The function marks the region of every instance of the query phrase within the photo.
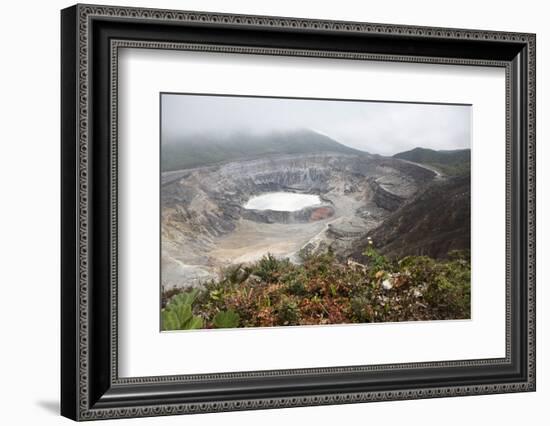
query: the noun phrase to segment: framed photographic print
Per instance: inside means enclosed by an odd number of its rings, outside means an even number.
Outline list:
[[[62,10],[62,304],[62,415],[77,420],[132,417],[528,391],[535,391],[535,38],[533,34],[84,5]]]

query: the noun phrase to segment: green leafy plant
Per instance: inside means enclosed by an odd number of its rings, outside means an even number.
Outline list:
[[[213,325],[217,328],[235,328],[239,326],[240,316],[233,310],[232,309],[225,311],[221,311],[216,314],[213,319]]]
[[[353,315],[357,322],[366,322],[364,323],[372,322],[374,318],[374,310],[371,306],[371,300],[366,297],[362,296],[356,296],[351,299],[350,304]]]
[[[201,317],[193,315],[192,306],[198,294],[198,290],[194,289],[192,291],[178,294],[171,298],[164,309],[161,312],[163,330],[182,330],[199,329],[203,327],[203,321]]]
[[[287,297],[283,297],[281,301],[276,310],[279,322],[283,325],[297,325],[300,318],[300,313],[298,305],[295,301]]]
[[[251,272],[262,279],[263,281],[272,282],[276,281],[281,272],[286,268],[290,267],[290,262],[286,259],[280,260],[271,254],[269,253],[258,261],[254,267]]]
[[[382,255],[371,245],[367,247],[367,248],[363,254],[368,258],[372,266],[375,271],[379,271],[387,268],[389,263],[385,256]]]
[[[287,289],[289,294],[299,296],[303,296],[307,295],[307,290],[305,285],[302,280],[298,279],[291,279],[286,284]]]

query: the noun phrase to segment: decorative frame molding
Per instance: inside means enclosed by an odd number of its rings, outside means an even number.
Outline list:
[[[62,415],[78,420],[176,414],[453,396],[526,391],[535,391],[535,38],[533,34],[301,19],[83,5],[77,5],[62,11],[62,163],[63,167],[62,200]],[[118,329],[117,324],[117,91],[118,49],[124,47],[209,51],[248,54],[308,56],[344,59],[492,66],[506,68],[506,162],[506,228],[506,358],[497,359],[310,369],[119,379],[117,364]],[[334,375],[355,375],[385,372],[397,375],[410,370],[440,370],[481,368],[489,366],[506,369],[510,380],[482,381],[466,385],[408,386],[372,390],[367,386],[349,391],[300,393],[293,390],[264,397],[237,395],[167,399],[161,388],[190,385],[219,386],[222,382],[234,379],[260,380],[312,376],[325,383]],[[223,28],[230,32],[240,30],[271,31],[297,38],[303,33],[314,32],[329,37],[342,34],[382,41],[370,51],[341,50],[295,47],[264,47],[169,39],[162,33],[157,41],[134,38],[134,33],[124,33],[124,23],[138,23],[147,31],[155,32],[162,28]],[[383,52],[384,40],[399,41],[413,45],[422,42],[435,52],[433,42],[468,48],[479,47],[479,52],[468,52],[469,56],[407,55],[394,52]],[[100,179],[92,167],[91,156],[97,168],[98,158],[109,158],[102,170],[109,172],[107,181]],[[98,267],[99,245],[108,253],[109,264]],[[150,394],[149,398],[136,396],[137,389]],[[104,227],[108,230],[108,237],[96,233]],[[99,137],[109,142],[100,145]],[[109,280],[100,282],[98,275]]]

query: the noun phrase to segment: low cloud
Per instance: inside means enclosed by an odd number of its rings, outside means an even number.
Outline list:
[[[431,148],[436,150],[470,148],[471,140],[471,105],[455,105],[354,101],[313,100],[172,94],[162,94],[162,127],[163,143],[184,143],[188,136],[199,134],[223,137],[238,132],[265,133],[276,131],[290,131],[298,129],[310,129],[324,134],[348,146],[373,153],[390,155],[417,147]]]

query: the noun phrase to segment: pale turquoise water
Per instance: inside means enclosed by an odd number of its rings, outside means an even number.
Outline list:
[[[244,209],[263,210],[288,211],[297,211],[307,207],[319,205],[321,204],[320,196],[308,194],[300,194],[285,192],[273,192],[251,197],[245,204]]]

